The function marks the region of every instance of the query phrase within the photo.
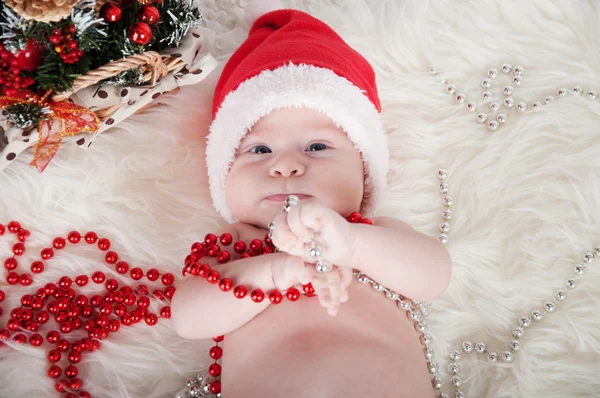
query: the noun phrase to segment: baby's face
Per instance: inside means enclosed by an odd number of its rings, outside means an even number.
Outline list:
[[[308,201],[316,199],[345,217],[355,211],[359,211],[363,195],[364,171],[362,158],[345,132],[326,116],[317,111],[305,108],[285,108],[274,111],[257,122],[240,144],[226,184],[226,200],[235,217],[242,222],[266,229],[269,223],[282,208],[284,198],[288,194],[308,195],[299,199]]]

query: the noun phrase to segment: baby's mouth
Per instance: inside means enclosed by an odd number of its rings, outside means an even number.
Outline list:
[[[265,198],[266,200],[280,202],[284,201],[288,196],[293,195],[297,196],[299,200],[300,199],[306,199],[312,197],[311,195],[307,195],[298,193],[292,193],[290,194],[278,194],[269,196]]]

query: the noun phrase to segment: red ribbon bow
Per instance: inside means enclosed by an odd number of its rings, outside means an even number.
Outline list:
[[[92,111],[86,108],[67,101],[56,102],[48,98],[51,92],[50,89],[43,97],[26,90],[24,90],[12,96],[0,96],[0,108],[3,109],[10,106],[20,104],[34,104],[42,108],[48,108],[44,118],[39,122],[38,129],[39,138],[34,157],[30,165],[35,166],[41,173],[45,169],[51,160],[55,155],[62,140],[66,136],[73,136],[85,132],[96,132],[100,128],[101,123],[96,114]]]

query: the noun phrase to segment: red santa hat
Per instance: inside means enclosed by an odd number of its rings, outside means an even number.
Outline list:
[[[225,66],[215,89],[212,115],[213,119],[208,137],[206,158],[212,204],[229,223],[237,222],[226,202],[225,189],[228,175],[241,141],[256,122],[278,108],[303,107],[318,110],[333,120],[348,136],[362,156],[365,168],[365,195],[361,211],[367,213],[374,209],[382,200],[388,168],[389,154],[387,138],[382,126],[380,116],[381,108],[377,90],[374,71],[369,63],[326,24],[303,12],[295,10],[276,10],[263,15],[254,22],[246,40],[231,57]]]

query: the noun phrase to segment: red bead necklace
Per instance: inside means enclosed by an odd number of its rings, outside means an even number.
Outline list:
[[[116,273],[123,275],[128,274],[136,282],[145,277],[151,282],[161,281],[152,292],[152,297],[165,303],[158,315],[150,312],[150,290],[144,283],[133,287],[125,285],[120,286],[116,279],[106,277],[104,271],[96,271],[91,275],[63,276],[55,283],[48,283],[33,294],[26,294],[21,297],[21,306],[11,309],[9,318],[4,329],[0,328],[0,349],[7,345],[3,342],[9,339],[18,344],[30,344],[37,347],[44,343],[44,337],[37,331],[53,317],[59,329],[45,331],[45,340],[48,344],[47,357],[50,364],[47,373],[49,377],[57,380],[54,388],[66,398],[92,397],[85,389],[77,367],[83,356],[99,349],[102,341],[122,327],[145,321],[149,326],[154,326],[160,318],[171,317],[169,302],[176,290],[174,286],[175,278],[172,273],[162,273],[154,267],[145,271],[138,267],[131,268],[127,262],[119,260],[119,254],[110,250],[111,242],[105,238],[99,238],[95,232],[87,232],[83,237],[78,231],[71,231],[66,238],[58,237],[53,240],[52,246],[41,250],[40,259],[32,262],[30,268],[33,274],[43,273],[45,266],[44,262],[54,257],[56,251],[64,250],[68,243],[75,245],[83,241],[90,245],[96,244],[99,250],[106,252],[104,259],[107,265],[114,265]],[[205,256],[216,257],[220,264],[231,261],[231,254],[217,245],[217,241],[226,247],[232,244],[232,236],[227,233],[218,236],[208,233],[202,242],[195,242],[184,262],[183,275],[191,274],[206,278],[209,283],[218,285],[223,292],[232,290],[235,297],[241,300],[248,295],[248,287],[235,284],[228,278],[221,278],[218,272],[199,260]],[[20,274],[15,271],[19,265],[19,259],[26,251],[25,243],[31,234],[16,221],[11,221],[6,227],[0,223],[0,236],[5,235],[7,230],[19,240],[12,247],[13,256],[4,260],[4,267],[8,270],[6,281],[11,285],[29,286],[33,281],[32,275],[26,272]],[[243,258],[272,253],[276,250],[267,234],[263,240],[255,239],[247,244],[241,240],[233,244],[233,250]],[[223,353],[218,343],[223,342],[223,335],[213,338],[217,345],[211,348],[209,354],[215,361],[209,368],[210,375],[217,378],[221,373],[221,366],[217,363]],[[266,297],[274,304],[280,304],[284,298],[280,291],[275,290],[266,294],[259,289],[254,289],[250,294],[251,300],[260,304]],[[73,281],[79,289],[87,285],[90,279],[97,284],[104,284],[106,291],[105,295],[95,294],[90,297],[74,290]],[[355,212],[346,218],[350,222],[372,224],[370,220]],[[88,332],[88,337],[68,340],[69,333],[82,328]],[[285,295],[289,301],[299,300],[300,292],[295,288],[289,288]],[[220,380],[215,380],[210,385],[210,391],[216,394],[220,392]],[[311,284],[303,286],[304,293],[311,298],[315,294]],[[0,304],[5,298],[5,293],[0,289]],[[0,305],[0,317],[4,311]]]
[[[230,234],[224,234],[218,237],[212,234],[207,234],[203,243],[197,243],[192,246],[191,253],[186,257],[183,275],[189,274],[202,277],[212,284],[217,284],[223,292],[233,291],[233,295],[240,300],[248,295],[249,288],[243,285],[235,285],[230,278],[221,278],[219,272],[212,269],[209,265],[200,263],[200,259],[205,256],[216,257],[221,265],[231,260],[230,253],[225,250],[221,251],[217,244],[217,240],[224,246],[228,246],[232,243]],[[249,251],[243,241],[236,242],[233,247],[234,251],[241,255],[240,259],[275,252],[276,248],[267,234],[263,240],[255,239],[251,241]],[[222,372],[221,366],[218,362],[223,354],[223,350],[219,343],[223,342],[225,336],[218,336],[213,338],[216,344],[209,351],[209,355],[215,361],[209,367],[208,372],[215,380],[208,384],[209,391],[214,394],[219,394],[221,390],[220,376]],[[278,290],[274,289],[266,294],[260,288],[250,291],[250,297],[253,302],[260,303],[267,297],[272,304],[280,304],[283,300],[284,295]],[[372,225],[372,220],[364,218],[357,212],[353,212],[347,217],[347,221],[354,223],[363,223]],[[298,289],[292,287],[286,290],[285,297],[290,301],[297,301],[301,295]],[[310,283],[302,286],[306,297],[313,297],[316,292]]]

